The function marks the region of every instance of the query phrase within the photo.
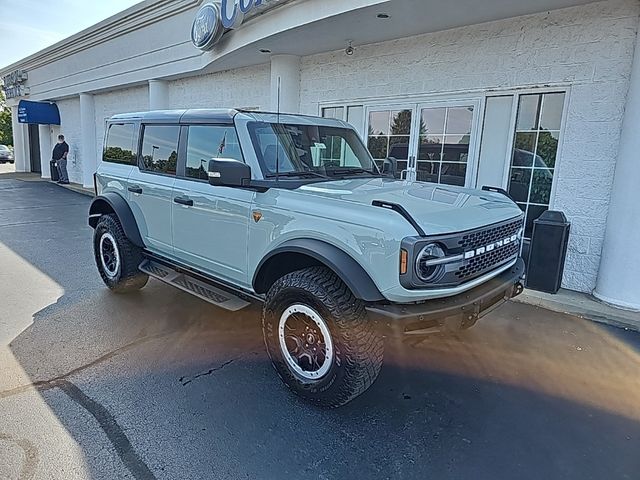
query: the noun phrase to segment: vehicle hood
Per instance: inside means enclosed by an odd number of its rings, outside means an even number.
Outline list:
[[[375,209],[372,203],[377,200],[401,205],[422,228],[427,235],[436,235],[464,231],[488,225],[513,218],[522,213],[519,207],[504,195],[484,191],[430,183],[404,181],[385,178],[358,178],[309,184],[300,187],[295,191],[308,195],[341,200],[347,202],[370,206]]]

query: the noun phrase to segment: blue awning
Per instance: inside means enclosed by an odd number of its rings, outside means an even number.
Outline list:
[[[45,102],[40,102],[21,100],[18,106],[18,119],[19,123],[38,124],[60,125],[60,116],[58,108],[55,103]]]

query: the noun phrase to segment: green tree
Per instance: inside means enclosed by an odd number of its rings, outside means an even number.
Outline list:
[[[410,110],[402,110],[393,118],[393,122],[391,126],[391,135],[409,135],[411,131],[412,117],[413,112]],[[427,129],[423,119],[421,117],[419,128],[419,134],[424,136],[427,132]]]
[[[13,138],[12,125],[11,110],[6,105],[4,93],[0,88],[0,144],[7,145],[13,145]]]
[[[550,131],[540,131],[538,140],[537,153],[542,159],[545,165],[549,168],[555,168],[555,164],[558,147],[558,140]],[[534,165],[537,167],[540,165]]]

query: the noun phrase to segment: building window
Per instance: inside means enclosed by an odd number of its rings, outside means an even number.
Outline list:
[[[380,168],[386,158],[391,157],[397,159],[397,171],[403,171],[407,169],[409,153],[411,129],[413,114],[413,110],[409,109],[402,110],[378,110],[369,112],[367,139],[367,144],[369,151]]]
[[[106,145],[103,154],[103,161],[113,163],[127,164],[131,165],[135,164],[136,155],[134,152],[134,124],[111,124],[108,128]]]
[[[323,108],[322,111],[322,117],[327,118],[332,118],[342,120],[344,120],[344,109],[343,105],[338,107],[333,107]]]
[[[142,157],[145,170],[160,173],[174,175],[176,174],[178,143],[180,127],[176,125],[146,125],[144,129],[142,147]]]
[[[522,94],[519,99],[513,150],[511,160],[508,191],[526,215],[525,237],[530,238],[533,227],[533,221],[549,208],[552,185],[559,143],[560,131],[565,97],[564,93]]]
[[[418,150],[417,169],[417,180],[452,185],[464,186],[466,177],[474,107],[461,107],[422,108],[419,130],[420,145]]]
[[[220,158],[232,159],[243,161],[242,155],[236,132],[234,127],[222,126],[190,126],[188,131],[187,150],[187,157],[185,175],[188,177],[204,180],[208,180],[208,164],[210,160]]]

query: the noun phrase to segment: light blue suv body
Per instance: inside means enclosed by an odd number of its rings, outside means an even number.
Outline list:
[[[393,161],[385,162],[383,175],[351,125],[335,119],[230,110],[184,110],[125,114],[112,117],[108,123],[103,160],[96,171],[96,197],[90,211],[89,224],[96,229],[94,245],[98,267],[109,288],[117,289],[124,279],[139,288],[147,282],[134,279],[141,271],[232,311],[255,301],[266,302],[264,321],[266,339],[270,300],[278,297],[283,279],[302,271],[318,279],[319,267],[345,285],[370,322],[380,323],[399,334],[418,334],[441,328],[466,329],[484,314],[522,291],[523,263],[519,257],[523,218],[520,208],[504,193],[393,179]],[[301,363],[290,362],[292,376],[306,383],[314,379],[312,371],[297,371]],[[295,307],[303,310],[315,302],[310,318],[323,308],[317,298]],[[281,350],[288,359],[283,324],[287,308],[280,319]],[[100,227],[104,216],[117,220]],[[124,261],[137,263],[128,268]]]

